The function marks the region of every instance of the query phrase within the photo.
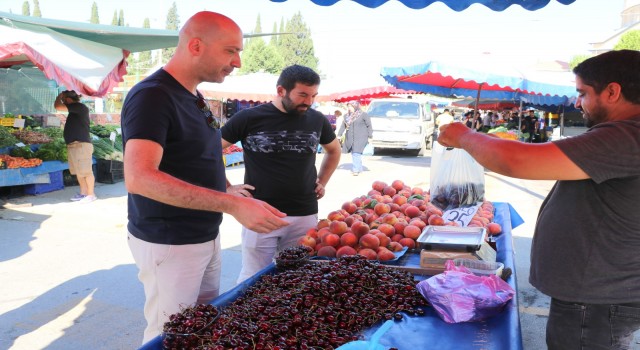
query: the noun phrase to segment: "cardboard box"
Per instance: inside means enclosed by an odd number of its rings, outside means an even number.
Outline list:
[[[485,242],[482,243],[479,250],[474,252],[470,252],[458,250],[430,250],[422,249],[420,255],[420,266],[423,268],[435,271],[439,273],[443,272],[445,268],[445,264],[446,260],[463,259],[479,260],[491,262],[496,262],[496,252]]]

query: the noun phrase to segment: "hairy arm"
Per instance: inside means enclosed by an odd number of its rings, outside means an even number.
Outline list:
[[[244,226],[257,232],[268,232],[289,224],[280,218],[286,215],[266,203],[250,198],[245,198],[193,185],[159,170],[159,166],[163,152],[162,146],[152,141],[139,139],[127,140],[124,159],[125,185],[129,193],[136,194],[173,206],[198,210],[222,212],[230,214]]]
[[[588,175],[574,163],[552,142],[534,144],[502,139],[478,132],[474,132],[459,122],[441,126],[438,142],[447,147],[461,148],[467,152],[483,166],[494,172],[516,178],[539,180],[574,180],[589,179]]]

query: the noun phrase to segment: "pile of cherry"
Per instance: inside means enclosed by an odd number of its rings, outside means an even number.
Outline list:
[[[416,288],[416,282],[412,275],[368,260],[360,255],[352,255],[329,261],[311,262],[296,268],[273,274],[265,274],[241,296],[222,309],[214,321],[202,329],[190,328],[198,331],[188,335],[176,320],[189,320],[172,315],[172,321],[165,324],[163,345],[165,349],[322,349],[334,349],[347,342],[360,339],[364,330],[381,321],[392,319],[401,320],[404,316],[422,316],[427,302]],[[195,306],[196,310],[203,306]]]

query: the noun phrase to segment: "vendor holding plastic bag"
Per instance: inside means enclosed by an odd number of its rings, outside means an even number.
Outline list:
[[[574,68],[578,97],[574,105],[582,111],[589,129],[584,134],[556,141],[539,144],[522,143],[473,132],[460,122],[441,126],[438,141],[444,146],[464,149],[481,164],[490,170],[510,177],[539,180],[558,180],[541,206],[532,243],[530,281],[533,286],[552,298],[546,334],[548,349],[628,349],[635,331],[640,328],[640,216],[635,212],[640,205],[640,80],[640,51],[622,50],[608,52],[588,59]]]

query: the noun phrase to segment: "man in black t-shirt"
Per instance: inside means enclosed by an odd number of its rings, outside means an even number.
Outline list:
[[[242,267],[238,282],[245,280],[269,264],[277,251],[296,245],[309,228],[316,227],[318,220],[318,200],[324,196],[326,185],[339,163],[341,148],[329,121],[322,113],[310,108],[318,92],[320,77],[312,69],[297,65],[284,68],[277,82],[277,95],[274,102],[239,111],[222,128],[222,144],[225,148],[241,140],[243,148],[245,167],[245,186],[250,186],[249,195],[267,202],[286,214],[290,225],[261,236],[245,226],[242,232]],[[324,158],[320,169],[316,172],[315,161],[319,144],[324,148]]]
[[[159,335],[170,314],[181,312],[181,308],[198,303],[209,303],[219,294],[221,270],[220,225],[224,213],[230,214],[243,225],[261,233],[269,232],[289,224],[281,218],[286,215],[265,202],[239,195],[245,191],[242,186],[227,186],[223,161],[219,127],[206,102],[197,90],[198,84],[204,81],[221,83],[233,70],[241,66],[240,55],[243,45],[243,33],[236,23],[227,17],[213,12],[203,11],[192,16],[181,29],[175,53],[165,66],[133,87],[127,96],[122,111],[125,184],[128,192],[128,244],[139,271],[138,277],[144,286],[145,298],[144,314],[147,322],[143,343]]]
[[[97,199],[94,192],[95,178],[93,172],[93,145],[90,138],[90,129],[89,108],[80,102],[81,95],[72,90],[67,90],[60,93],[56,98],[54,104],[54,108],[59,111],[68,111],[68,115],[64,125],[63,136],[67,147],[67,151],[69,170],[72,175],[76,175],[80,190],[71,200],[83,203],[88,203]]]

